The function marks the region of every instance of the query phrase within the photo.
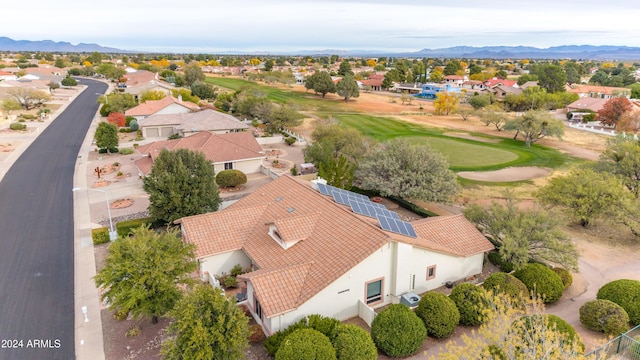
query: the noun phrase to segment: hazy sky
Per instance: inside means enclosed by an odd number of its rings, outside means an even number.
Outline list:
[[[46,40],[91,43],[127,50],[173,52],[210,52],[231,50],[276,52],[283,51],[333,49],[363,49],[401,51],[416,51],[423,48],[431,49],[455,46],[524,45],[544,48],[561,45],[617,45],[640,46],[640,3],[636,0],[601,1],[543,0],[530,1],[476,0],[431,1],[427,0],[349,0],[294,0],[194,1],[156,0],[82,2],[75,0],[30,0],[25,2],[11,1],[1,6],[0,35],[17,40]]]

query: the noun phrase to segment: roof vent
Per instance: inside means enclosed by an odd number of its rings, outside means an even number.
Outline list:
[[[282,197],[276,197],[275,200],[277,202],[281,201],[282,199]]]
[[[296,210],[295,209],[294,207],[290,207],[287,211],[289,213],[291,213]]]

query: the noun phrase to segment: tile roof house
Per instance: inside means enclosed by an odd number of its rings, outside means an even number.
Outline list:
[[[516,80],[501,79],[497,78],[493,78],[485,81],[485,85],[489,88],[492,88],[499,85],[501,86],[508,87],[518,87],[517,82]]]
[[[135,161],[141,175],[150,173],[153,161],[157,157],[161,150],[186,149],[202,152],[206,158],[213,163],[216,173],[226,169],[234,169],[242,171],[246,174],[259,172],[265,155],[261,147],[250,132],[235,132],[224,134],[215,134],[204,131],[185,138],[171,140],[159,141],[140,146],[136,149],[143,157]]]
[[[123,76],[126,80],[123,88],[125,93],[131,94],[137,97],[138,96],[145,92],[152,91],[160,91],[166,95],[170,95],[174,85],[159,78],[158,74],[147,70],[137,70],[132,72],[128,72]]]
[[[594,112],[598,112],[604,105],[608,100],[608,99],[588,97],[584,97],[577,100],[572,103],[567,105],[567,111],[580,111],[589,110]]]
[[[630,91],[628,88],[612,87],[595,85],[575,84],[570,85],[566,85],[565,88],[566,92],[578,94],[578,96],[582,98],[586,97],[608,99],[619,96],[620,94],[624,95],[628,98],[630,98]]]
[[[184,101],[180,98],[176,98],[172,96],[167,96],[159,100],[148,100],[137,106],[125,111],[125,116],[130,116],[134,117],[139,121],[145,118],[153,115],[170,114],[177,114],[198,111],[199,107],[195,104],[190,102]]]
[[[163,114],[153,115],[143,119],[139,120],[139,126],[142,132],[143,138],[166,137],[176,134],[183,136],[188,136],[201,131],[207,131],[218,134],[243,131],[247,130],[250,127],[230,115],[210,109],[206,109],[197,112],[174,114]]]
[[[239,278],[247,283],[247,304],[254,317],[262,326],[267,335],[287,327],[304,316],[315,313],[333,317],[342,320],[357,316],[363,308],[373,308],[399,302],[402,295],[408,292],[420,293],[437,288],[450,281],[465,279],[482,271],[484,253],[495,247],[469,222],[461,215],[423,219],[411,222],[415,234],[407,235],[383,230],[382,220],[355,213],[350,206],[340,205],[333,198],[318,191],[320,185],[284,175],[220,211],[178,219],[184,241],[195,244],[200,273],[206,278],[228,273],[237,263],[249,271]]]

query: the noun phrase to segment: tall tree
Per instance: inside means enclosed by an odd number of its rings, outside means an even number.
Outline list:
[[[103,289],[101,299],[107,303],[111,309],[131,314],[134,318],[151,317],[153,323],[157,323],[157,318],[164,315],[173,308],[182,295],[181,285],[192,284],[191,274],[198,267],[194,259],[194,246],[181,241],[178,228],[169,228],[165,231],[159,232],[143,227],[139,227],[132,230],[132,236],[122,237],[111,244],[105,261],[105,266],[99,270],[94,279],[97,286]]]
[[[404,139],[396,138],[380,144],[374,148],[363,158],[356,171],[356,179],[361,188],[379,191],[381,195],[440,202],[448,201],[460,191],[456,179],[456,175],[449,169],[447,161],[441,154],[434,151],[427,145],[414,145]]]
[[[557,119],[547,112],[541,111],[528,111],[521,116],[516,117],[506,122],[502,129],[507,130],[512,130],[516,131],[514,138],[515,140],[520,134],[523,138],[527,147],[528,147],[533,143],[547,136],[552,136],[561,138],[564,133],[564,125],[561,120]]]
[[[327,162],[321,162],[319,166],[318,176],[326,180],[328,184],[338,188],[349,190],[353,186],[355,165],[348,160],[343,154],[337,160],[330,156]]]
[[[311,136],[313,141],[310,145],[303,149],[305,161],[314,163],[319,169],[320,163],[328,163],[330,158],[337,159],[343,154],[350,162],[357,163],[363,154],[367,153],[368,147],[368,141],[363,137],[361,133],[354,129],[341,126],[336,122],[332,121],[328,121],[317,125]]]
[[[269,132],[274,133],[278,132],[284,128],[294,127],[300,125],[302,122],[302,115],[295,110],[292,106],[286,105],[275,106],[270,112],[268,116],[268,120],[267,127]]]
[[[614,138],[608,139],[606,148],[600,156],[597,168],[600,171],[615,174],[619,176],[625,186],[636,198],[640,198],[640,142],[630,137],[619,135]]]
[[[349,75],[353,77],[355,75],[354,74],[352,70],[350,62],[347,60],[345,60],[341,62],[341,63],[338,70],[338,75],[345,76]]]
[[[447,115],[453,112],[457,109],[459,102],[460,98],[458,94],[454,93],[446,92],[440,92],[436,94],[436,98],[433,102],[434,109],[436,115]]]
[[[456,73],[460,70],[462,70],[462,66],[458,60],[450,60],[446,65],[444,69],[444,74],[445,76],[450,75],[456,75]]]
[[[205,157],[202,153],[192,151],[185,149],[179,149],[172,151],[163,149],[154,161],[150,174],[143,179],[143,188],[150,196],[149,213],[154,220],[170,224],[182,217],[200,214],[217,210],[221,202],[215,179],[214,167]]]
[[[265,62],[264,66],[264,70],[268,72],[272,71],[274,64],[274,63],[273,59],[267,59]]]
[[[337,83],[336,87],[337,93],[345,99],[345,102],[348,102],[350,98],[355,97],[355,98],[359,97],[359,91],[357,82],[354,79],[352,75],[346,75]]]
[[[190,86],[198,81],[204,81],[206,77],[202,70],[198,64],[190,64],[185,67],[183,71],[184,73],[184,79],[186,86]]]
[[[94,137],[96,141],[96,146],[101,149],[108,149],[117,148],[119,140],[117,126],[111,123],[103,121],[99,123],[95,133]]]
[[[329,73],[325,71],[319,71],[313,75],[317,77],[313,81],[313,90],[317,93],[322,94],[323,99],[327,93],[336,93],[336,87]]]
[[[216,99],[217,95],[218,88],[211,84],[203,81],[196,81],[195,83],[191,84],[190,89],[192,94],[202,99]]]
[[[544,204],[561,208],[567,211],[570,216],[585,228],[596,219],[607,219],[617,221],[623,221],[631,208],[632,200],[632,195],[624,186],[617,176],[607,173],[599,173],[587,168],[572,171],[569,175],[552,178],[547,185],[541,188],[536,194],[538,199]]]
[[[184,296],[169,314],[174,320],[170,325],[168,331],[172,336],[164,342],[162,351],[164,359],[187,360],[212,359],[237,360],[245,359],[249,336],[248,319],[239,307],[227,297],[220,289],[205,285],[198,285]]]
[[[537,65],[532,67],[531,74],[538,75],[538,86],[545,88],[547,92],[552,93],[560,92],[564,91],[564,87],[567,81],[567,77],[564,71],[561,66],[553,64],[545,64],[543,65]]]
[[[501,257],[505,260],[513,263],[516,269],[526,264],[531,260],[555,263],[572,270],[577,270],[578,252],[571,240],[560,228],[561,224],[560,218],[541,208],[536,208],[525,210],[520,210],[512,195],[508,193],[504,204],[494,201],[487,208],[474,204],[465,209],[464,214],[486,236],[498,247]]]
[[[596,120],[601,122],[602,124],[611,126],[615,127],[622,117],[624,113],[628,112],[632,109],[632,105],[630,101],[625,97],[616,97],[607,101],[603,106],[597,113]]]

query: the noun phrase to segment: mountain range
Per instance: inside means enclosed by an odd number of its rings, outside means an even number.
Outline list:
[[[539,48],[528,46],[487,46],[481,47],[463,46],[435,49],[424,48],[415,52],[394,52],[379,50],[334,50],[336,49],[290,51],[281,53],[271,52],[262,52],[254,54],[285,55],[302,55],[329,56],[335,54],[344,57],[377,57],[381,56],[422,58],[423,57],[462,58],[493,58],[497,59],[516,58],[549,59],[617,60],[640,60],[640,47],[617,46],[607,45],[598,46],[586,45],[566,45],[546,48]],[[57,42],[49,40],[34,41],[26,40],[15,40],[5,37],[0,37],[0,51],[85,52],[118,53],[130,53],[134,51],[119,49],[92,44],[81,43],[74,45],[68,42]],[[231,51],[224,54],[247,54],[247,52],[237,51]]]

